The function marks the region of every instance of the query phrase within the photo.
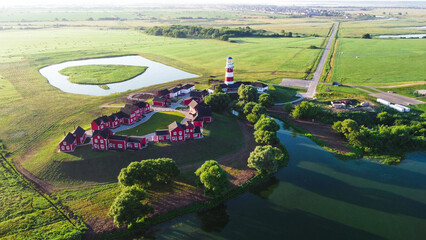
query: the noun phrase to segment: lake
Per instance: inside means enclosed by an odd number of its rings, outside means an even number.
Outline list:
[[[426,34],[407,34],[403,35],[381,35],[377,37],[381,38],[423,38]]]
[[[139,56],[124,56],[120,57],[101,58],[82,60],[70,61],[51,65],[40,69],[39,72],[47,79],[50,84],[64,92],[78,94],[98,96],[105,96],[110,94],[117,93],[140,88],[171,81],[198,77],[198,75],[192,74]],[[148,67],[144,73],[126,81],[117,83],[105,84],[110,88],[106,90],[95,85],[70,83],[72,82],[68,81],[68,76],[64,76],[58,72],[66,67],[81,66],[85,65],[120,65],[143,66]]]
[[[420,152],[409,154],[403,162],[397,166],[389,166],[363,160],[341,161],[307,138],[282,127],[278,134],[281,141],[288,149],[290,156],[289,164],[267,181],[211,210],[189,214],[155,226],[147,236],[157,239],[328,239],[425,239],[426,233],[426,153]]]

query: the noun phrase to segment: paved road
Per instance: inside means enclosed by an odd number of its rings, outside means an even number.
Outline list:
[[[280,85],[287,86],[295,86],[300,87],[300,85],[304,85],[303,81],[304,82],[308,82],[306,83],[309,84],[308,89],[306,93],[302,93],[301,95],[306,98],[313,98],[315,94],[318,83],[319,83],[320,77],[324,68],[330,49],[335,37],[339,23],[335,23],[334,27],[323,53],[323,54],[317,67],[312,80],[307,80],[287,79],[283,79],[283,80],[280,84]]]
[[[414,98],[412,98],[401,95],[394,93],[381,92],[379,93],[371,93],[370,95],[375,97],[383,99],[392,103],[400,104],[405,105],[412,105],[421,104],[425,103],[421,101]]]

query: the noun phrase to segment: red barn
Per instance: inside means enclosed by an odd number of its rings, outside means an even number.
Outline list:
[[[93,132],[92,141],[92,149],[99,150],[108,150],[108,138],[114,134],[108,129],[103,129],[105,130],[96,130]]]
[[[77,140],[75,136],[73,134],[69,133],[61,140],[61,141],[59,145],[59,151],[64,152],[73,152],[75,149],[77,145]]]
[[[153,141],[158,142],[162,142],[169,141],[170,139],[170,134],[168,130],[166,129],[164,130],[156,130],[153,137]]]
[[[127,142],[128,138],[127,136],[117,135],[110,135],[108,139],[108,149],[113,150],[126,150],[127,146]]]
[[[129,137],[127,141],[127,149],[138,150],[139,150],[147,146],[147,142],[145,137]]]
[[[151,108],[150,104],[146,102],[141,101],[133,104],[138,107],[141,111],[142,114],[151,112]]]
[[[86,131],[82,128],[79,126],[74,130],[73,134],[75,138],[76,136],[77,145],[82,144],[83,144],[87,136],[86,135]]]
[[[169,100],[169,98],[167,97],[162,96],[158,96],[154,98],[152,103],[153,103],[154,106],[166,106],[168,104]]]
[[[170,135],[170,141],[174,142],[175,141],[185,141],[185,126],[184,126],[176,121],[175,121],[169,125],[168,128]]]

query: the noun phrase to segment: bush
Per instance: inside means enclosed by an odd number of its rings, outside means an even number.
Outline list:
[[[298,119],[305,119],[314,118],[320,111],[319,107],[315,106],[313,103],[307,102],[305,101],[295,107],[295,108],[291,114],[293,118]]]
[[[283,108],[285,112],[290,113],[293,109],[293,104],[291,103],[286,103],[283,107]]]
[[[368,33],[364,34],[362,36],[363,39],[372,39],[371,35]]]
[[[213,197],[217,197],[225,193],[230,182],[229,181],[226,171],[223,170],[217,162],[213,160],[209,160],[204,163],[200,168],[196,170],[195,175],[199,177],[200,182],[204,185],[205,190],[205,194]]]
[[[272,118],[267,118],[264,114],[254,126],[254,128],[256,131],[260,130],[267,131],[271,131],[275,132],[279,130],[280,128],[279,124]]]
[[[276,172],[278,168],[280,162],[284,162],[285,156],[281,150],[275,147],[268,145],[266,146],[257,146],[254,151],[250,153],[250,157],[248,159],[248,167],[256,169],[259,173],[263,173],[270,174]]]
[[[274,105],[273,102],[271,95],[269,94],[264,93],[264,94],[259,95],[259,101],[258,99],[259,104],[260,104],[265,107],[270,107]]]

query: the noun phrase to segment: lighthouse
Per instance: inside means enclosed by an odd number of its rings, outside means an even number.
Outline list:
[[[228,57],[226,63],[225,84],[227,85],[234,84],[233,71],[234,66],[233,65],[233,61],[232,57]]]

